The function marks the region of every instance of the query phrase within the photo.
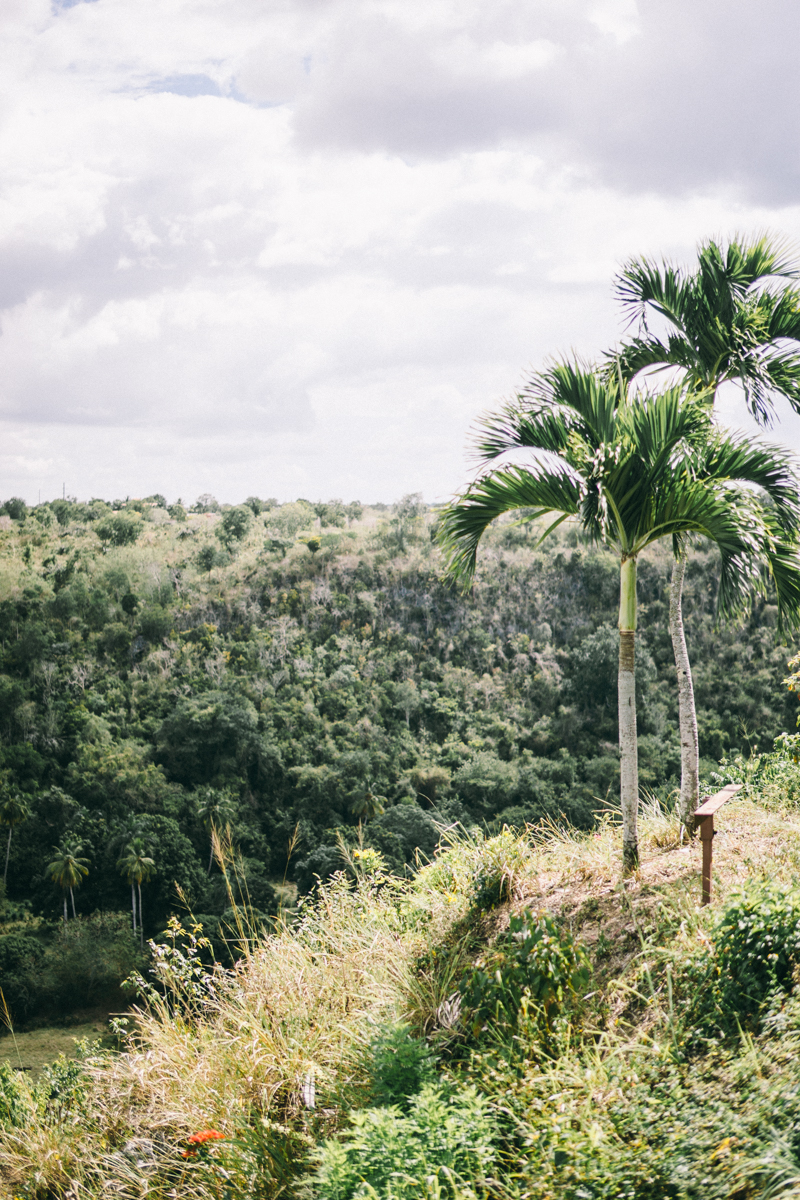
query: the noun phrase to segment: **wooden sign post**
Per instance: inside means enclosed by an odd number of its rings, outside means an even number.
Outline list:
[[[698,824],[703,848],[702,883],[702,905],[709,904],[711,897],[712,861],[713,839],[715,835],[714,824],[714,814],[725,802],[737,794],[741,789],[743,785],[739,784],[729,784],[719,792],[707,798],[703,802],[693,814]]]

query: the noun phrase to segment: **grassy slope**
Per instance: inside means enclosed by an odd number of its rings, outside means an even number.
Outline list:
[[[250,951],[234,979],[221,979],[191,999],[191,981],[171,976],[184,1016],[158,1000],[141,1017],[138,1041],[125,1053],[90,1062],[91,1082],[63,1107],[43,1109],[21,1129],[8,1129],[0,1151],[0,1165],[8,1196],[62,1196],[77,1178],[81,1195],[135,1194],[149,1177],[153,1195],[217,1196],[214,1171],[180,1158],[187,1136],[210,1125],[229,1136],[267,1117],[275,1184],[262,1192],[234,1188],[230,1196],[280,1195],[280,1149],[297,1165],[307,1147],[346,1124],[348,1110],[369,1102],[369,1044],[379,1024],[404,1017],[442,1051],[446,1077],[476,1080],[505,1116],[504,1166],[492,1191],[503,1196],[755,1196],[800,1171],[791,1122],[800,1013],[786,1003],[780,1037],[767,1035],[689,1061],[676,1045],[684,1037],[678,992],[666,986],[666,964],[678,978],[682,964],[703,945],[728,896],[745,881],[794,879],[800,854],[800,818],[786,800],[799,783],[789,759],[761,774],[761,794],[734,801],[721,812],[715,850],[715,897],[709,909],[699,907],[699,846],[680,847],[672,821],[652,809],[642,815],[642,870],[622,887],[619,878],[619,834],[609,823],[590,836],[554,830],[524,839],[506,834],[484,843],[462,840],[402,888],[363,880],[357,891],[334,885],[291,927]],[[533,1041],[514,1048],[469,1044],[441,1028],[441,1005],[481,945],[499,935],[515,907],[551,912],[584,941],[594,962],[593,994],[573,1013],[576,1032],[554,1060],[543,1058]],[[481,914],[474,907],[476,879],[504,878],[512,900]],[[314,1072],[317,1108],[303,1106],[303,1083]]]

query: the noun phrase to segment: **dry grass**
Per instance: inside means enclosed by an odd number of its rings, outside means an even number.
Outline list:
[[[140,1194],[146,1177],[132,1165],[124,1147],[138,1144],[157,1145],[160,1164],[176,1158],[189,1135],[210,1126],[230,1137],[255,1118],[319,1137],[334,1130],[343,1111],[365,1094],[364,1051],[379,1023],[396,1016],[407,977],[408,953],[392,892],[366,882],[351,890],[343,879],[322,890],[317,907],[308,907],[297,928],[283,929],[246,953],[235,972],[189,976],[178,959],[167,959],[162,977],[169,985],[166,995],[154,994],[137,1015],[137,1030],[125,1054],[106,1055],[88,1066],[90,1080],[83,1119],[71,1123],[69,1137],[55,1138],[51,1123],[39,1120],[23,1130],[10,1131],[0,1147],[0,1177],[16,1184],[38,1173],[42,1195],[60,1195],[68,1177],[75,1195]],[[181,1196],[211,1196],[210,1181],[194,1173],[182,1184]],[[316,1109],[306,1108],[302,1092],[310,1077],[315,1081]]]
[[[765,811],[750,799],[737,799],[720,811],[715,849],[715,898],[710,910],[700,908],[700,845],[679,845],[677,826],[655,804],[644,805],[640,834],[642,857],[639,872],[622,882],[620,832],[609,817],[591,835],[554,827],[486,839],[462,833],[409,883],[396,886],[373,875],[352,888],[343,878],[320,891],[317,904],[301,906],[299,922],[250,948],[234,973],[190,978],[177,960],[166,959],[162,976],[171,987],[140,1012],[136,1034],[125,1053],[107,1055],[91,1064],[83,1114],[53,1121],[37,1120],[8,1134],[0,1147],[0,1176],[10,1190],[38,1175],[38,1196],[120,1197],[179,1195],[187,1200],[211,1200],[215,1186],[209,1175],[188,1171],[178,1154],[188,1135],[209,1125],[228,1135],[264,1119],[277,1138],[317,1138],[334,1132],[344,1113],[367,1098],[367,1047],[380,1023],[404,1017],[428,1033],[447,1028],[449,1002],[469,957],[506,924],[510,910],[526,907],[558,914],[586,942],[595,961],[596,986],[602,991],[609,1038],[651,1040],[668,1025],[664,963],[696,947],[725,898],[748,878],[792,878],[800,866],[800,819],[792,812]],[[306,1108],[304,1086],[314,1078],[317,1107]],[[476,897],[497,894],[497,903],[486,912],[476,905]],[[600,1046],[596,1073],[603,1077]]]

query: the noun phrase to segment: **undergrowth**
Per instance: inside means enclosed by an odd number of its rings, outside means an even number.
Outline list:
[[[737,799],[720,814],[715,859],[715,903],[699,906],[699,846],[682,844],[674,814],[653,797],[642,812],[640,872],[622,884],[617,873],[619,832],[610,813],[590,835],[552,826],[495,835],[453,830],[433,861],[404,882],[384,873],[379,855],[356,857],[268,936],[242,937],[242,957],[233,968],[211,965],[199,930],[174,928],[172,944],[160,947],[150,976],[137,979],[137,1014],[117,1053],[85,1045],[75,1063],[60,1060],[36,1082],[0,1065],[0,1177],[6,1196],[27,1200],[115,1197],[200,1200],[278,1199],[479,1200],[726,1198],[800,1194],[800,1000],[793,990],[800,962],[800,893],[795,882],[800,830],[787,790],[782,806]],[[768,787],[798,768],[784,746],[778,762],[758,767]]]

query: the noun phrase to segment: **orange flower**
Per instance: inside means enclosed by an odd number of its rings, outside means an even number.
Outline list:
[[[225,1135],[213,1129],[206,1129],[189,1136],[187,1140],[190,1148],[182,1153],[182,1157],[187,1158],[194,1156],[197,1152],[206,1142],[214,1140],[224,1139]]]

